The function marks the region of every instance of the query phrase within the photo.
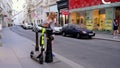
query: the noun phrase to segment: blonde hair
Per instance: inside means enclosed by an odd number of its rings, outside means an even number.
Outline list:
[[[50,12],[49,17],[48,15],[48,19],[54,20],[56,17],[57,16],[55,12]]]

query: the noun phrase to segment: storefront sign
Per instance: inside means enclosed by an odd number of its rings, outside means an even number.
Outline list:
[[[67,8],[70,6],[68,4],[69,0],[59,0],[61,1],[57,1],[57,2],[58,9],[62,9]]]
[[[104,4],[108,4],[118,2],[120,2],[120,0],[69,0],[69,9],[81,8],[93,6],[98,5]]]
[[[62,15],[69,15],[69,11],[67,10],[63,10],[61,11]]]
[[[63,2],[65,3],[58,4],[58,7],[66,6],[67,4],[67,2]]]
[[[93,30],[93,25],[92,20],[86,20],[86,25],[87,29]]]

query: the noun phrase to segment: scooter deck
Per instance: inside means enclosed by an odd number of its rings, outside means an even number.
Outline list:
[[[40,63],[41,64],[43,64],[43,54],[41,54],[39,53],[41,52],[37,53],[33,51],[31,51],[30,56],[32,59]]]

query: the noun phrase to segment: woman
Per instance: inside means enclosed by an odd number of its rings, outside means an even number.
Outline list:
[[[119,27],[118,20],[116,19],[114,19],[113,26],[114,34],[113,32],[114,37],[112,38],[118,38],[118,32],[119,34],[118,29],[118,25]]]
[[[46,21],[44,22],[43,27],[51,28],[53,31],[54,33],[54,27],[56,26],[57,22],[56,20],[58,19],[56,18],[57,16],[55,12],[50,12],[50,13]],[[53,46],[54,42],[54,34],[51,36],[53,37],[52,44]],[[54,56],[54,55],[53,54],[53,56]]]
[[[50,12],[50,13],[47,19],[43,24],[43,27],[51,28],[53,31],[54,34],[54,28],[57,24],[58,26],[57,21],[57,16],[55,12]],[[54,38],[54,35],[53,36]]]
[[[55,12],[50,12],[49,16],[48,17],[43,24],[44,27],[49,27],[53,29],[53,31],[56,23],[57,23],[56,19],[56,15],[57,16]]]

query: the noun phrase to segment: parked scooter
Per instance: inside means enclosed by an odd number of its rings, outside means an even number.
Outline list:
[[[45,28],[42,28],[42,35],[40,37],[40,46],[38,47],[41,47],[41,51],[31,51],[30,56],[32,58],[37,61],[41,64],[43,64],[43,53],[45,49],[44,47],[45,41],[44,39],[45,35]]]
[[[53,30],[49,28],[42,28],[42,34],[40,38],[40,46],[39,47],[41,47],[41,51],[40,52],[38,47],[38,50],[39,51],[31,51],[30,56],[32,58],[37,61],[41,64],[43,64],[44,54],[43,52],[45,51],[45,45],[44,47],[45,42],[44,37],[45,39],[45,34],[46,32],[47,39],[47,43],[45,55],[45,61],[46,63],[50,63],[53,62],[52,48],[52,43],[51,43],[54,38],[53,38],[52,34]]]

